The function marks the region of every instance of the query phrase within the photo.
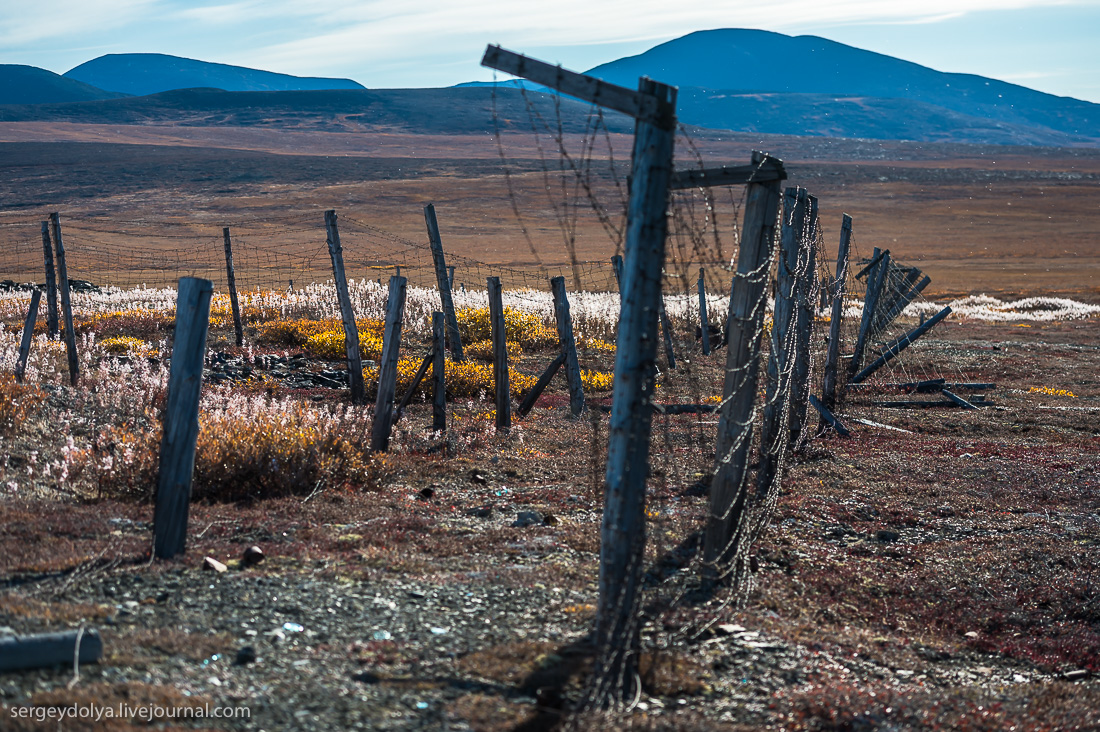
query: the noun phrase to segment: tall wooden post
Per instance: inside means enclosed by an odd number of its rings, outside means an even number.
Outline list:
[[[823,379],[822,404],[829,411],[835,410],[837,393],[841,324],[846,281],[848,270],[850,244],[852,232],[852,217],[843,213],[839,248],[834,280],[831,287],[832,303],[830,322],[830,329]]]
[[[748,184],[738,265],[731,290],[728,327],[729,332],[723,402],[719,418],[715,472],[710,491],[710,506],[705,535],[703,558],[705,575],[712,579],[723,579],[743,571],[744,553],[740,545],[746,536],[747,460],[751,448],[758,378],[758,366],[765,310],[763,306],[771,257],[775,247],[776,222],[781,196],[779,180]],[[753,166],[761,167],[767,157],[761,153],[753,153]]]
[[[623,293],[622,287],[623,265],[623,256],[617,254],[612,257],[611,261],[616,282],[620,295],[621,300]]]
[[[236,345],[239,347],[243,346],[243,329],[236,285],[230,231],[230,227],[223,227],[223,233],[228,285],[236,337]]]
[[[379,366],[379,378],[376,403],[372,428],[371,450],[385,452],[388,448],[391,431],[401,334],[403,323],[407,286],[406,277],[392,276],[389,283],[389,294],[383,339],[383,349]]]
[[[709,355],[711,350],[710,345],[705,283],[705,272],[703,267],[700,267],[697,285],[699,304],[699,313],[701,336],[702,351],[704,355]]]
[[[213,285],[210,280],[186,277],[179,279],[173,346],[166,407],[163,416],[163,432],[159,460],[159,470],[154,518],[154,556],[160,559],[169,559],[185,551],[190,496],[199,424],[199,402]]]
[[[41,294],[38,289],[32,291],[31,300],[26,318],[21,340],[17,363],[15,369],[14,375],[17,382],[22,384],[29,355],[30,346],[33,336],[33,331],[37,318]]]
[[[64,336],[65,340],[71,385],[76,387],[79,377],[79,366],[71,302],[70,286],[67,270],[65,253],[60,222],[59,213],[55,212],[50,214],[50,219],[55,247],[60,284],[61,304],[65,330]]]
[[[57,293],[57,287],[52,244],[50,233],[50,225],[48,221],[43,221],[41,227],[44,255],[47,310],[47,332],[50,339],[58,338],[59,333],[59,323]]]
[[[593,701],[605,706],[634,692],[640,645],[640,630],[638,612],[646,533],[645,502],[651,430],[651,399],[655,382],[658,320],[661,303],[667,229],[666,215],[675,131],[676,88],[644,78],[639,82],[639,94],[658,100],[660,113],[656,118],[639,118],[636,123],[623,274],[621,282],[622,303],[618,336],[609,435],[604,512],[601,526],[600,589],[596,633],[598,656],[594,677],[599,685]]]
[[[327,243],[332,263],[335,283],[345,335],[345,345],[349,376],[350,396],[353,403],[360,404],[365,402],[365,392],[358,329],[351,303],[345,272],[335,210],[329,210],[325,212]]]
[[[568,299],[565,287],[565,277],[559,276],[551,280],[557,328],[561,350],[565,357],[564,363],[570,395],[570,408],[573,416],[579,416],[585,409],[584,389],[577,355]]]
[[[442,432],[446,430],[445,360],[445,314],[437,311],[432,313],[433,341],[433,429]]]
[[[659,318],[662,332],[667,364],[668,368],[672,369],[676,368],[676,362],[673,345],[671,324],[666,311],[663,295],[663,293],[659,303]]]
[[[435,211],[433,204],[427,204],[424,208],[425,217],[436,276],[441,299],[442,308],[446,318],[447,326],[447,341],[454,360],[459,361],[464,360],[463,351],[452,295],[451,287]]]
[[[494,360],[493,364],[495,393],[495,423],[497,431],[509,431],[511,426],[511,412],[506,335],[501,283],[499,277],[487,277],[487,284],[490,314],[491,335]]]
[[[784,434],[789,424],[792,365],[797,335],[795,331],[797,319],[795,312],[801,245],[801,234],[805,224],[807,196],[805,188],[789,187],[784,192],[776,295],[773,311],[770,348],[767,364],[767,380],[765,404],[761,428],[760,466],[757,473],[756,493],[758,498],[765,496],[779,474],[786,442]]]
[[[802,254],[801,261],[806,266],[796,286],[795,358],[793,364],[790,423],[791,439],[796,445],[801,438],[808,414],[809,383],[811,359],[812,337],[815,326],[813,290],[817,285],[816,257],[817,253],[818,199],[810,194],[802,230],[800,234]]]

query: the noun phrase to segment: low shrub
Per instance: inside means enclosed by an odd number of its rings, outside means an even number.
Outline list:
[[[446,360],[446,391],[449,398],[466,397],[477,397],[482,394],[491,395],[495,388],[492,365],[467,360],[462,362]],[[401,397],[410,388],[414,376],[421,363],[421,359],[400,359],[398,363],[397,398]],[[512,397],[519,397],[531,388],[537,379],[509,368],[509,386]],[[372,397],[377,394],[377,385],[379,377],[379,366],[363,369],[368,395]],[[431,393],[431,382],[434,366],[430,365],[416,393],[425,396]]]
[[[19,426],[36,411],[40,404],[45,400],[46,394],[35,386],[18,383],[12,374],[0,374],[0,433],[5,434],[13,430]]]
[[[494,352],[493,345],[491,340],[482,340],[464,346],[463,349],[464,356],[481,361],[492,362],[494,359]],[[509,358],[517,358],[523,355],[522,347],[518,344],[509,340],[506,344],[507,353]]]
[[[598,392],[611,390],[613,387],[613,374],[609,372],[604,372],[593,370],[581,369],[581,380],[584,387],[587,391]]]
[[[527,311],[505,307],[504,312],[506,338],[511,343],[516,343],[523,349],[529,350],[556,344],[558,340],[556,331],[546,326],[540,317]],[[488,307],[481,308],[462,308],[455,313],[463,343],[474,343],[491,339],[491,327]]]
[[[115,355],[155,355],[156,351],[149,343],[140,339],[128,336],[115,336],[99,341],[99,345],[105,352]]]

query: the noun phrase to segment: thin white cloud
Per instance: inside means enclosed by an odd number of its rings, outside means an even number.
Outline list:
[[[27,47],[50,39],[82,37],[85,43],[94,43],[94,34],[135,25],[155,15],[156,7],[162,4],[162,0],[99,0],[93,3],[86,0],[37,0],[28,4],[10,2],[0,5],[0,47]]]

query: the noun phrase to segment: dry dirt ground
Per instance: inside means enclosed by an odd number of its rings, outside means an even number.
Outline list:
[[[328,489],[308,498],[193,505],[187,554],[173,561],[149,563],[151,505],[136,501],[32,499],[11,491],[0,503],[0,624],[18,633],[96,626],[104,639],[105,658],[73,678],[72,667],[0,675],[0,725],[5,729],[58,729],[11,715],[21,709],[63,709],[75,704],[173,709],[211,704],[249,709],[250,720],[175,721],[182,729],[548,729],[558,724],[583,685],[596,593],[601,498],[599,487],[607,417],[567,418],[567,395],[557,386],[508,437],[486,430],[481,403],[454,407],[450,452],[425,435],[429,406],[415,405],[376,485],[364,490]],[[594,728],[848,730],[890,729],[1063,730],[1100,728],[1100,332],[1093,320],[1045,324],[949,322],[907,353],[907,373],[949,366],[970,381],[996,381],[992,405],[975,411],[889,409],[873,406],[883,392],[860,393],[841,410],[855,434],[817,438],[791,460],[774,521],[754,551],[757,586],[742,609],[680,596],[690,535],[703,515],[715,420],[710,415],[666,417],[655,421],[653,479],[649,495],[651,583],[647,594],[643,694],[626,718],[572,720]],[[2,440],[9,461],[29,460],[29,450],[61,449],[49,417],[71,397],[57,386],[40,412]],[[683,366],[661,376],[667,394],[711,388],[725,351],[705,358],[685,339]],[[62,729],[127,729],[145,726],[141,719],[61,724]],[[255,543],[268,559],[249,569],[235,561]],[[204,555],[229,563],[224,575],[199,569]],[[858,417],[897,429],[854,423]],[[540,514],[527,526],[522,511]],[[1074,395],[1029,391],[1036,386]]]

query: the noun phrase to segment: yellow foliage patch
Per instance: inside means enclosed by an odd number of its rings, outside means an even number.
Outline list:
[[[524,349],[535,349],[557,343],[557,334],[555,330],[547,327],[539,316],[529,312],[513,308],[505,307],[504,312],[506,338],[511,343],[515,343]],[[463,342],[474,342],[491,340],[491,327],[488,307],[482,308],[464,308],[456,311],[456,317]]]

